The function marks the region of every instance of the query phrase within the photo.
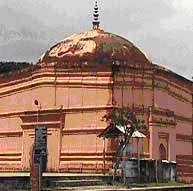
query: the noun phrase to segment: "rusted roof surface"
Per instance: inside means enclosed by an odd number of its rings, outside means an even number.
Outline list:
[[[98,30],[93,30],[79,34],[75,34],[69,37],[58,43],[52,47],[40,58],[39,64],[45,65],[44,64],[64,62],[83,61],[91,61],[102,62],[116,60],[133,62],[144,63],[150,63],[150,62],[143,52],[140,50],[130,42],[122,37],[115,35],[111,33],[105,32],[103,30],[97,29]]]

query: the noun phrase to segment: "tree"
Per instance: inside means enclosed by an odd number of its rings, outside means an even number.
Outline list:
[[[7,73],[18,70],[22,70],[23,69],[31,66],[33,64],[26,62],[19,62],[11,61],[7,61],[3,62],[5,61],[0,61],[0,74]]]
[[[120,162],[122,158],[124,149],[125,149],[129,142],[129,140],[132,136],[135,130],[136,131],[137,130],[146,128],[146,127],[143,120],[138,119],[136,114],[134,111],[127,107],[123,107],[121,108],[113,108],[110,112],[103,116],[104,119],[111,125],[117,127],[115,126],[124,128],[123,129],[123,132],[119,134],[118,138],[119,143],[119,147],[117,148],[115,165],[114,170],[114,175],[113,179],[115,180],[116,172]]]

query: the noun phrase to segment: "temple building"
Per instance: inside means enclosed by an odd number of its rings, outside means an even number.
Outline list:
[[[144,133],[147,137],[140,142],[141,157],[147,159],[163,159],[177,162],[177,174],[180,180],[193,181],[193,110],[193,83],[189,80],[161,66],[152,63],[142,51],[125,38],[102,30],[98,18],[98,9],[97,4],[94,10],[93,28],[86,32],[73,35],[56,44],[43,54],[36,64],[19,71],[13,72],[9,75],[5,74],[0,76],[0,171],[25,171],[30,169],[30,160],[34,139],[34,130],[37,125],[47,127],[47,170],[57,172],[92,172],[100,173],[105,169],[107,173],[112,167],[113,156],[116,148],[116,141],[112,139],[106,140],[106,145],[98,136],[107,126],[106,122],[101,119],[109,110],[116,106],[127,106],[134,109],[139,117],[144,119],[147,129]],[[134,156],[137,151],[135,138],[133,139],[134,149]],[[103,159],[105,149],[105,167]],[[33,104],[36,99],[38,104]]]

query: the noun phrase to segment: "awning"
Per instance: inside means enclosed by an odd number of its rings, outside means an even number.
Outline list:
[[[132,135],[133,138],[146,138],[146,136],[144,134],[137,130],[135,130]]]
[[[121,133],[120,129],[116,128],[114,125],[110,125],[102,131],[98,136],[99,137],[111,138],[119,136],[122,132]]]
[[[125,134],[125,128],[123,126],[113,125],[112,124],[110,125],[99,134],[98,137],[112,138],[115,137],[119,136],[121,134]],[[144,134],[137,130],[135,130],[132,135],[131,137],[136,138],[145,138],[146,136]]]

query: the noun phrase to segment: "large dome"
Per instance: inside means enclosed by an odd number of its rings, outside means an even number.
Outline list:
[[[141,51],[129,41],[117,35],[111,33],[105,32],[100,29],[94,29],[87,32],[82,33],[73,35],[69,37],[58,43],[52,47],[39,59],[39,64],[44,65],[53,63],[57,64],[67,62],[75,62],[86,61],[97,62],[101,63],[108,62],[114,60],[123,61],[127,61],[129,65],[129,63],[151,63],[142,51]]]

